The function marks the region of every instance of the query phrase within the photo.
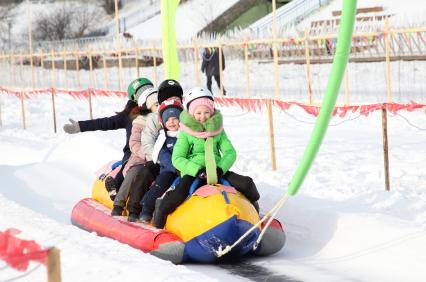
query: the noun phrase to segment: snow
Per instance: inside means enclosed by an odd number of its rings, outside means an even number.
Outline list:
[[[0,139],[0,232],[12,227],[22,230],[21,238],[35,240],[44,247],[55,246],[61,250],[62,281],[249,281],[364,281],[426,281],[424,266],[426,259],[426,173],[422,165],[426,162],[426,110],[388,115],[388,124],[391,191],[385,191],[380,111],[366,117],[353,113],[344,118],[333,118],[322,146],[313,166],[298,194],[290,198],[278,215],[286,230],[287,241],[282,251],[272,257],[252,258],[236,267],[201,265],[174,265],[110,239],[96,236],[69,224],[72,207],[81,199],[90,196],[96,170],[110,160],[120,159],[125,140],[124,130],[66,135],[61,128],[69,117],[77,120],[88,119],[88,101],[75,99],[63,94],[56,97],[58,133],[53,132],[50,96],[41,94],[25,102],[27,117],[27,130],[23,130],[21,124],[20,101],[14,96],[0,95],[1,118]],[[283,196],[306,146],[315,119],[296,107],[285,112],[274,109],[274,119],[277,171],[271,171],[267,117],[265,110],[255,113],[233,108],[221,108],[224,115],[225,128],[238,153],[238,159],[231,170],[253,177],[261,193],[260,210],[265,213]],[[369,64],[350,64],[350,88],[350,92],[365,93],[356,96],[356,103],[385,101],[383,63]],[[286,91],[294,89],[296,94],[291,97],[303,102],[305,90],[304,66],[287,65],[280,68],[281,87]],[[411,85],[415,91],[411,93],[417,102],[424,102],[425,80],[409,78],[408,70],[412,68],[424,69],[424,64],[409,61],[401,73],[402,77],[396,101],[407,103],[406,88]],[[273,94],[272,64],[251,66],[252,85],[258,98]],[[241,76],[245,76],[243,64],[226,62],[225,85],[236,96],[244,97],[245,88],[241,84]],[[124,99],[115,97],[93,98],[94,118],[107,116],[121,110],[125,103]],[[313,69],[316,100],[320,98],[329,70],[329,65],[317,65]],[[45,267],[40,267],[19,281],[46,281]],[[0,263],[0,280],[5,281],[21,274]],[[185,89],[192,86],[191,74],[184,71],[182,78]],[[400,1],[386,1],[396,12]],[[393,62],[390,69],[395,70],[400,62]],[[38,266],[32,262],[30,269]],[[81,80],[89,81],[88,75]]]
[[[290,199],[277,216],[285,225],[288,240],[283,250],[274,256],[249,260],[252,265],[265,268],[276,276],[286,276],[306,281],[425,281],[426,274],[423,269],[426,256],[426,208],[425,171],[420,165],[426,161],[425,132],[408,125],[401,116],[408,118],[412,124],[424,127],[425,112],[402,113],[396,116],[389,115],[389,133],[391,192],[385,192],[380,112],[376,112],[367,117],[348,116],[342,124],[340,118],[333,119],[323,145],[312,169],[299,193]],[[132,281],[140,277],[156,281],[190,281],[202,279],[209,281],[243,281],[242,278],[217,267],[196,265],[176,266],[106,238],[101,238],[70,225],[69,218],[72,208],[79,199],[90,196],[95,171],[110,159],[119,159],[124,141],[124,131],[92,132],[67,136],[61,129],[57,134],[52,133],[51,112],[42,110],[51,97],[40,95],[29,100],[27,109],[29,116],[28,130],[21,129],[19,114],[19,100],[13,96],[3,96],[2,111],[3,126],[0,130],[0,177],[2,181],[0,192],[0,230],[14,227],[23,231],[22,237],[34,239],[44,246],[55,246],[61,250],[63,281]],[[239,154],[233,170],[253,177],[261,193],[260,209],[265,213],[285,194],[287,184],[293,174],[308,139],[314,119],[295,107],[288,112],[274,111],[278,171],[272,171],[270,162],[266,112],[252,113],[233,108],[222,108],[227,132]],[[87,102],[59,94],[57,101],[58,112],[58,123],[61,127],[68,117],[82,118],[87,110]],[[95,98],[97,117],[113,114],[126,101],[118,98]],[[40,269],[28,276],[29,281],[44,281],[46,273]],[[0,275],[1,280],[12,277],[17,273],[2,271]]]

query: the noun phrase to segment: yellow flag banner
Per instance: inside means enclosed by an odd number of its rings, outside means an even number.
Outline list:
[[[163,60],[164,65],[165,69],[165,79],[172,79],[179,80],[180,76],[180,68],[177,53],[176,42],[175,21],[176,11],[180,0],[161,0],[161,7],[162,29],[162,38]]]

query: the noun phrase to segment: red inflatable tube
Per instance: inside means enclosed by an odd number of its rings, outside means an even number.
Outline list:
[[[86,198],[76,204],[72,211],[71,218],[72,224],[91,232],[96,232],[98,235],[108,237],[119,241],[141,250],[144,252],[150,252],[158,249],[160,245],[173,242],[182,242],[182,240],[175,235],[162,229],[157,229],[151,226],[138,223],[129,223],[125,217],[112,217],[108,208],[90,198]]]

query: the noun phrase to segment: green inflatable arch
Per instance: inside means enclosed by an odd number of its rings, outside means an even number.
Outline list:
[[[287,193],[290,195],[295,195],[302,184],[314,160],[322,142],[329,124],[337,98],[348,60],[351,45],[351,41],[356,11],[356,0],[342,0],[343,4],[342,14],[340,28],[338,36],[336,52],[334,57],[331,71],[320,111],[318,116],[308,144],[305,150],[299,166],[298,166],[294,175],[289,184]]]

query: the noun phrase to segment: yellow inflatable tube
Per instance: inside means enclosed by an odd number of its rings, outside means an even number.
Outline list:
[[[239,192],[231,193],[227,193],[228,204],[224,196],[220,191],[220,186],[216,188],[219,190],[217,194],[206,196],[194,195],[180,206],[171,214],[168,217],[165,229],[174,234],[186,242],[202,234],[232,217],[235,216],[240,220],[246,221],[254,225],[260,220],[259,216],[252,204]]]

